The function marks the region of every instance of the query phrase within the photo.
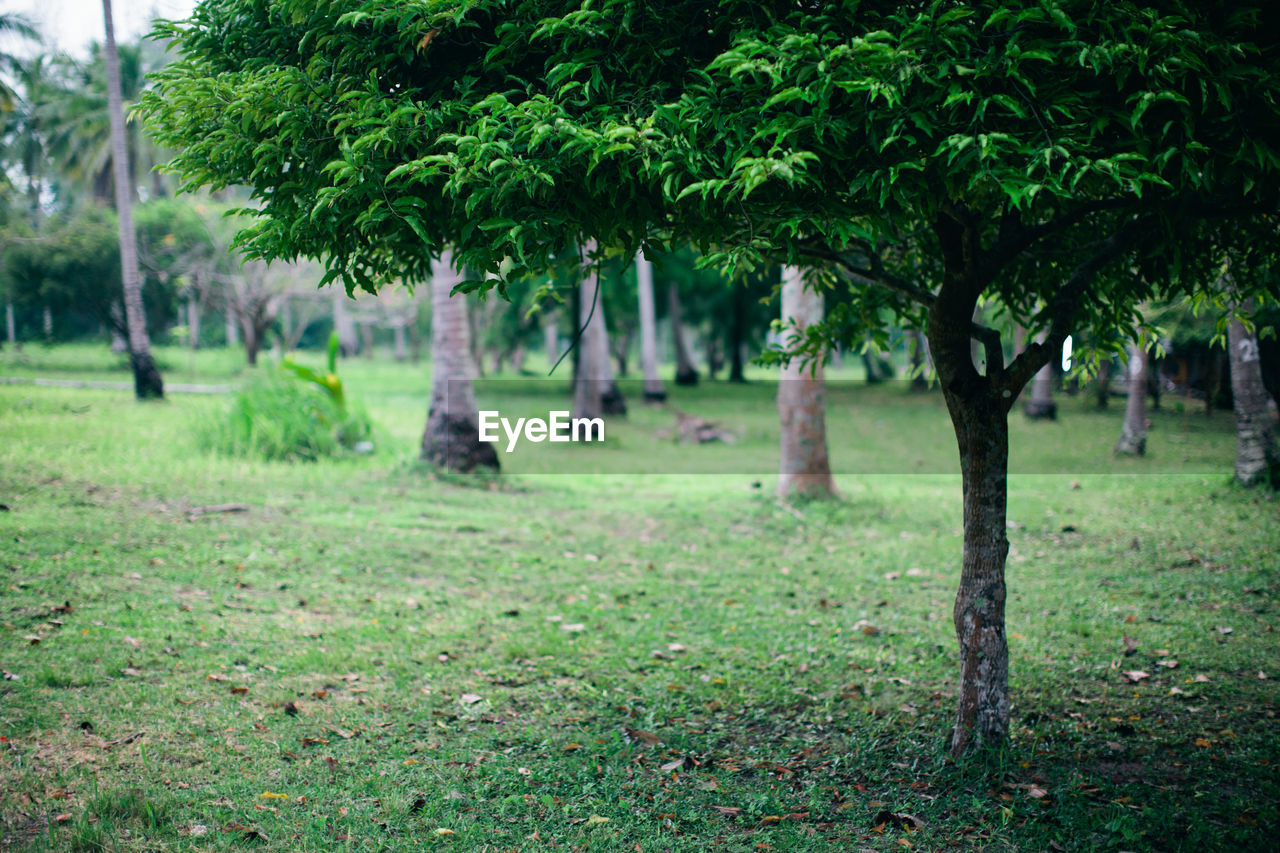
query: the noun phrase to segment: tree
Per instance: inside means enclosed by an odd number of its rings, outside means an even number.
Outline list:
[[[30,21],[23,15],[10,12],[0,13],[0,37],[9,37],[14,36],[36,43],[40,41],[39,35]],[[22,100],[3,77],[0,77],[0,115],[9,112]],[[18,57],[0,49],[0,72],[20,72],[23,64]]]
[[[782,367],[778,385],[777,402],[780,419],[780,462],[777,494],[781,497],[830,497],[836,493],[829,463],[825,424],[825,383],[823,377],[822,353],[806,362],[799,357],[790,359]],[[782,273],[781,318],[784,335],[789,335],[791,346],[804,341],[810,327],[819,327],[823,318],[823,293],[812,286],[806,286],[803,269],[785,266]]]
[[[480,467],[497,470],[499,465],[494,444],[479,442],[478,413],[473,384],[476,368],[472,355],[466,297],[453,291],[463,277],[452,268],[451,257],[447,251],[434,264],[430,286],[432,307],[432,386],[428,417],[421,444],[421,458],[443,468],[464,473]]]
[[[1121,434],[1114,449],[1117,454],[1144,456],[1146,447],[1146,414],[1145,407],[1147,392],[1149,360],[1146,348],[1136,341],[1130,345],[1126,373],[1126,383],[1127,399],[1124,419]]]
[[[1230,359],[1232,395],[1237,424],[1238,445],[1234,476],[1244,487],[1264,483],[1280,489],[1280,450],[1277,446],[1275,432],[1268,406],[1268,399],[1262,376],[1258,340],[1256,334],[1247,329],[1239,317],[1232,317],[1229,323],[1227,339]],[[1252,307],[1246,302],[1241,308],[1247,311]]]
[[[656,315],[654,297],[652,263],[639,252],[635,259],[639,315],[641,334],[641,358],[644,381],[643,390],[644,400],[652,402],[663,402],[666,398],[666,392],[658,373],[656,338]]]
[[[603,297],[598,264],[593,256],[597,250],[595,244],[588,242],[581,250],[582,273],[577,291],[579,336],[574,387],[573,418],[600,419],[606,414],[625,413],[625,402],[620,413],[615,402],[622,399],[614,383],[609,362],[609,351]]]
[[[108,107],[116,209],[119,235],[125,315],[130,359],[134,377],[135,393],[138,399],[163,398],[163,381],[151,355],[139,272],[133,216],[134,190],[130,175],[122,102],[119,65],[113,25],[111,0],[103,0],[106,38],[104,50],[108,95]]]
[[[432,255],[448,244],[467,265],[508,278],[537,270],[585,238],[625,250],[687,238],[710,250],[704,261],[746,269],[766,263],[834,266],[846,280],[828,304],[827,337],[836,344],[888,336],[885,315],[924,327],[956,437],[962,473],[964,545],[954,620],[961,661],[953,755],[1005,741],[1009,728],[1008,653],[1004,621],[1009,410],[1028,380],[1058,352],[1069,331],[1133,333],[1136,305],[1160,292],[1184,294],[1212,289],[1213,252],[1226,228],[1260,230],[1280,191],[1280,57],[1267,3],[1220,6],[1173,0],[1157,6],[1077,0],[1019,0],[905,4],[891,0],[788,2],[676,2],[524,0],[499,5],[471,0],[405,6],[377,2],[207,0],[187,24],[165,27],[184,53],[144,101],[188,183],[251,184],[263,202],[244,245],[263,256],[325,255],[332,275],[374,290],[384,281],[421,278]],[[998,331],[972,322],[982,298],[997,298],[1015,321],[1047,336],[1006,364]],[[988,354],[983,372],[972,363],[972,339]]]

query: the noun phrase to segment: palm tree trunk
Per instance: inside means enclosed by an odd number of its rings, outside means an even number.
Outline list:
[[[133,189],[129,174],[129,164],[123,113],[119,61],[114,32],[111,0],[103,0],[105,27],[105,57],[108,88],[108,101],[113,169],[121,255],[124,302],[131,363],[134,375],[136,396],[140,399],[163,397],[163,380],[151,356],[137,257],[136,240],[132,215]]]
[[[340,288],[335,288],[333,299],[333,321],[334,329],[339,338],[340,350],[343,357],[351,357],[359,351],[359,345],[355,325],[347,308],[348,295]]]
[[[230,347],[234,346],[239,342],[238,321],[234,307],[230,305],[226,306],[224,319],[225,325],[225,330],[226,346]]]
[[[680,299],[678,285],[674,281],[669,283],[668,292],[668,315],[675,352],[676,366],[675,381],[677,385],[689,386],[696,385],[698,381],[698,373],[694,365],[682,323]]]
[[[1032,391],[1031,398],[1025,406],[1025,414],[1032,419],[1056,419],[1057,406],[1053,398],[1053,370],[1051,364],[1046,364],[1035,375],[1032,381]],[[1037,338],[1037,342],[1043,342],[1046,335],[1042,332]]]
[[[1148,357],[1145,349],[1135,343],[1130,346],[1127,370],[1127,400],[1124,421],[1120,437],[1115,447],[1115,453],[1140,456],[1145,454],[1146,434],[1146,418],[1145,407],[1148,377]]]
[[[666,392],[658,372],[656,334],[656,314],[653,287],[652,264],[638,252],[636,259],[640,329],[641,335],[641,360],[644,379],[643,388],[644,401],[661,402],[666,399]]]
[[[603,315],[599,291],[598,269],[590,260],[589,255],[595,248],[594,242],[588,242],[582,248],[581,253],[584,270],[579,286],[579,315],[577,321],[579,330],[577,369],[575,379],[573,417],[589,419],[602,418],[604,413],[603,399],[607,377],[608,361],[607,342],[603,334],[601,319]]]
[[[18,348],[18,343],[16,333],[16,324],[14,308],[12,302],[7,302],[5,308],[6,337],[8,342],[16,351]]]
[[[421,444],[421,458],[448,470],[466,473],[478,467],[500,468],[494,444],[479,441],[479,420],[473,382],[477,372],[471,348],[471,330],[465,295],[451,296],[452,289],[462,278],[453,268],[451,254],[447,250],[440,259],[432,263],[431,297],[432,301],[432,351],[433,373],[429,412]]]
[[[1243,485],[1248,486],[1269,482],[1272,486],[1280,486],[1280,452],[1277,448],[1275,433],[1268,406],[1268,396],[1263,382],[1258,341],[1256,335],[1248,332],[1240,320],[1233,319],[1228,328],[1228,339],[1233,401],[1237,425],[1238,446],[1234,477]],[[1247,312],[1251,307],[1247,302],[1243,307]]]
[[[804,367],[798,357],[781,369],[777,402],[781,426],[779,479],[777,489],[778,496],[829,497],[836,493],[830,469],[825,431],[825,385],[820,357]],[[823,298],[821,292],[805,288],[802,271],[796,267],[784,267],[781,300],[781,313],[783,324],[801,334],[806,327],[823,320]]]
[[[200,346],[202,318],[202,310],[198,294],[193,292],[188,295],[187,308],[189,335],[189,345],[191,350],[198,350]]]

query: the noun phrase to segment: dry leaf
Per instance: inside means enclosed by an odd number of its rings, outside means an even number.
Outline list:
[[[474,704],[482,701],[482,697],[480,695],[472,693],[465,693],[460,696],[460,701],[465,704]]]
[[[1124,678],[1131,683],[1137,683],[1150,677],[1148,672],[1137,670],[1131,671],[1124,671],[1121,673]]]
[[[1033,785],[1027,790],[1028,795],[1034,799],[1042,799],[1047,796],[1048,792],[1044,789],[1034,785]]]
[[[576,633],[584,631],[586,626],[582,623],[565,623],[561,625],[561,629],[565,631]]]
[[[726,816],[734,817],[739,815],[742,810],[738,807],[732,807],[712,805],[708,807],[720,814]]]
[[[140,649],[142,645],[140,641],[135,638],[131,636],[125,636],[122,641],[129,645],[135,649]]]
[[[265,791],[259,795],[260,799],[288,799],[289,795],[288,794]]]
[[[1232,634],[1234,629],[1232,627],[1224,626],[1220,626],[1216,628],[1218,632],[1223,635],[1227,635]]]
[[[626,735],[633,740],[639,741],[652,746],[663,743],[660,737],[648,732],[631,728],[625,728]]]
[[[1157,665],[1163,667],[1170,669],[1178,668],[1179,664],[1178,660],[1174,659],[1157,660]]]
[[[609,818],[601,816],[597,814],[593,814],[586,820],[586,825],[590,826],[593,825],[597,825],[609,822]]]

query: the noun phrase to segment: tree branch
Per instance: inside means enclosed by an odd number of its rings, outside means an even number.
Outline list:
[[[927,307],[932,306],[935,298],[933,293],[885,270],[879,258],[873,254],[868,253],[869,267],[859,267],[846,257],[835,251],[821,249],[816,247],[802,250],[805,255],[835,264],[852,277],[873,284],[878,284],[907,296],[916,302]]]
[[[1066,229],[1094,213],[1121,208],[1131,203],[1118,199],[1106,199],[1085,204],[1068,213],[1042,224],[1026,227],[1015,225],[1011,218],[1002,220],[997,241],[985,254],[984,267],[988,269],[1000,270],[1019,254],[1037,241]]]
[[[1009,394],[1005,398],[1010,404],[1026,384],[1050,359],[1061,347],[1070,332],[1076,308],[1080,298],[1100,270],[1132,248],[1135,236],[1145,231],[1150,232],[1155,216],[1151,215],[1143,218],[1133,218],[1108,239],[1090,256],[1076,267],[1050,303],[1048,311],[1051,321],[1045,341],[1030,344],[1009,366],[1003,381],[1003,390]]]

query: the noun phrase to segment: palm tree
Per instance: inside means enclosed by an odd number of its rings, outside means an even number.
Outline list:
[[[30,21],[20,14],[5,12],[0,14],[0,37],[14,36],[38,43],[42,40]],[[0,77],[0,113],[6,113],[14,109],[19,100],[19,95]],[[17,72],[21,66],[21,60],[12,54],[0,49],[0,71]]]
[[[463,277],[453,269],[450,255],[447,251],[442,258],[432,263],[431,295],[432,309],[432,350],[433,376],[428,418],[421,444],[421,458],[446,469],[466,473],[478,467],[498,469],[499,464],[494,444],[479,441],[479,420],[473,385],[477,370],[471,346],[471,329],[465,296],[451,292]]]
[[[114,33],[111,0],[103,0],[106,39],[104,53],[108,101],[108,112],[116,207],[119,226],[124,302],[130,357],[134,375],[136,396],[140,399],[163,397],[163,380],[152,359],[142,296],[132,209],[135,192],[129,174],[126,134],[124,121],[119,63]]]
[[[90,58],[82,63],[64,57],[58,70],[62,79],[61,89],[42,106],[49,139],[49,151],[63,173],[85,189],[97,200],[106,203],[114,198],[110,109],[105,55],[108,47],[96,43],[90,47]],[[136,200],[138,176],[150,175],[149,196],[158,198],[170,194],[155,167],[166,158],[138,122],[126,122],[129,187]],[[143,90],[147,75],[157,65],[140,44],[116,46],[123,113],[127,115]]]
[[[809,363],[803,363],[801,357],[795,355],[782,369],[778,387],[777,404],[781,423],[780,464],[777,492],[779,497],[796,496],[818,498],[835,496],[835,488],[829,464],[825,426],[825,384],[821,355]],[[806,327],[822,322],[824,313],[822,292],[806,286],[803,270],[789,266],[782,269],[781,318],[796,343],[802,342]]]

